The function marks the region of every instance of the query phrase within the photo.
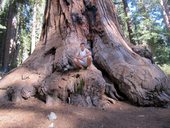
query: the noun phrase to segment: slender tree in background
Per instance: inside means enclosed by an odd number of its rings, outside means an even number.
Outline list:
[[[6,24],[5,20],[6,22],[7,12],[4,8],[4,6],[2,2],[4,1],[1,1],[0,6],[0,67],[2,67],[3,55],[4,55],[3,50],[4,52],[3,48],[4,49],[3,45],[4,47],[4,40],[6,28],[5,25]]]
[[[37,11],[37,5],[38,4],[34,3],[33,12],[33,19],[32,23],[33,21],[32,26],[32,32],[31,36],[32,34],[31,39],[31,54],[35,48],[36,40],[36,36],[35,38],[36,34],[36,17],[37,13],[36,15]]]
[[[36,43],[38,40],[36,39],[39,39],[39,34],[40,32],[38,31],[41,31],[41,27],[39,27],[43,25],[41,25],[42,23],[42,17],[44,10],[43,11],[44,7],[43,3],[44,5],[44,0],[36,0],[32,1],[32,9],[33,7],[32,16],[32,20],[31,35],[31,53],[34,51]],[[38,15],[37,10],[39,10],[39,14]]]
[[[0,12],[1,10],[3,0],[0,0]]]
[[[7,25],[6,38],[4,44],[4,54],[3,63],[2,65],[4,70],[7,71],[9,67],[12,63],[11,61],[15,52],[16,42],[16,29],[17,25],[16,12],[16,4],[14,1],[10,3],[8,13],[7,21]]]
[[[164,20],[165,23],[167,28],[170,29],[170,9],[168,0],[160,0],[160,1],[162,8]]]
[[[32,47],[31,46],[35,47],[35,42],[37,42],[40,36],[41,29],[42,23],[42,17],[44,10],[44,0],[34,1],[31,0],[27,1],[26,0],[22,1],[17,0],[11,1],[13,2],[15,6],[13,8],[15,12],[15,17],[13,21],[17,21],[16,27],[15,30],[16,30],[13,38],[15,38],[15,45],[8,45],[5,40],[7,35],[9,38],[9,34],[10,30],[8,30],[8,34],[4,31],[9,28],[9,20],[7,20],[8,14],[10,11],[9,6],[12,2],[7,0],[2,2],[2,10],[0,14],[1,26],[0,24],[1,38],[0,45],[1,50],[0,55],[0,66],[3,70],[4,71],[8,71],[14,68],[19,65],[30,55],[31,51],[31,49],[33,50],[34,48],[30,48]],[[10,58],[8,62],[4,60],[6,57],[4,57],[4,51],[6,51],[6,55],[7,57],[7,50],[9,49],[4,50],[2,50],[9,46],[10,46],[9,50],[12,50],[10,54],[9,55]],[[37,10],[33,9],[36,5]],[[39,14],[35,15],[35,12],[36,14],[38,10]],[[3,63],[3,67],[1,67],[2,65],[2,61]],[[9,66],[4,66],[7,65]]]
[[[119,30],[116,12],[112,0],[85,0],[81,1],[73,0],[47,0],[45,12],[43,28],[40,41],[31,55],[22,65],[3,78],[0,82],[1,87],[0,96],[6,100],[5,98],[15,101],[21,100],[22,98],[26,99],[33,96],[37,96],[49,103],[60,100],[74,104],[77,104],[85,106],[102,106],[105,102],[105,93],[112,98],[117,99],[126,99],[132,103],[143,106],[162,106],[169,102],[169,87],[166,75],[160,69],[157,65],[151,63],[151,61],[138,55],[132,51],[131,47],[127,45],[127,44]],[[81,42],[85,42],[86,46],[93,51],[94,63],[90,69],[78,72],[76,70],[68,71],[74,68],[73,60]],[[107,83],[103,77],[103,74],[107,76],[112,84]]]
[[[163,18],[162,12],[162,8],[159,0],[148,0],[150,1],[144,0],[133,0],[129,1],[127,0],[130,12],[131,21],[131,25],[133,38],[135,41],[137,45],[141,45],[146,46],[150,48],[154,57],[155,64],[156,63],[162,65],[162,64],[167,63],[168,63],[169,59],[169,53],[168,39],[168,37],[169,39],[167,30],[164,29],[164,24],[166,23],[162,22]],[[124,12],[118,11],[119,15],[119,16],[123,22],[120,23],[122,24],[121,26],[126,26],[125,24],[126,20],[125,16],[121,14]],[[121,4],[118,4],[118,10],[124,10],[123,9]],[[127,37],[128,29],[125,27],[124,27],[124,32],[126,35]]]
[[[0,0],[0,11],[1,9],[2,0]]]
[[[128,5],[127,0],[122,0],[124,7],[124,14],[125,12],[127,26],[129,35],[129,39],[132,44],[135,44],[135,41],[133,39],[133,35],[132,24],[131,19],[129,13],[130,10],[129,9]]]

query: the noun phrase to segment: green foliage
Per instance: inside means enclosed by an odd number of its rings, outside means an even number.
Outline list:
[[[0,16],[1,14],[1,12],[2,14],[9,5],[9,0],[3,0],[1,4]]]
[[[170,49],[168,45],[164,39],[159,36],[156,37],[156,36],[151,39],[153,40],[150,40],[149,44],[152,48],[152,50],[155,56],[154,57],[155,62],[160,65],[162,65],[166,63],[169,63],[170,53]]]
[[[33,20],[33,9],[35,5],[37,7],[37,11],[36,20],[37,21],[36,26],[36,41],[37,43],[40,37],[41,29],[40,25],[41,27],[43,20],[43,15],[45,7],[45,0],[36,0],[38,1],[32,0],[28,0],[30,1],[25,1],[25,3],[23,3],[22,2],[21,7],[19,11],[20,13],[19,20],[20,18],[21,28],[21,32],[19,38],[20,45],[21,45],[19,53],[18,61],[20,65],[31,53],[31,36]]]
[[[7,10],[8,7],[7,0],[3,0],[1,4],[0,15],[0,68],[2,65],[3,53],[3,49],[4,43],[3,43],[5,39],[6,25],[6,19],[8,12],[8,8]]]
[[[24,62],[30,54],[30,43],[31,45],[30,41],[31,43],[31,38],[27,31],[25,30],[27,29],[22,29],[21,32],[22,30],[20,37],[20,48],[19,53],[20,53],[18,57],[18,66]]]
[[[85,81],[83,79],[79,79],[81,80],[73,87],[76,89],[73,89],[77,92],[75,93],[82,94],[83,93],[83,89],[85,84]]]
[[[170,4],[170,0],[166,0],[168,1],[168,6]]]
[[[30,55],[31,41],[31,37],[33,16],[33,7],[36,6],[37,6],[36,25],[36,33],[35,38],[36,36],[36,43],[39,40],[42,26],[44,9],[45,9],[45,5],[46,1],[44,0],[10,0],[12,1],[7,0],[3,0],[2,5],[1,3],[0,18],[0,50],[3,51],[2,49],[4,46],[3,42],[5,38],[7,25],[7,18],[9,7],[10,4],[14,2],[16,14],[17,22],[17,28],[16,40],[17,44],[19,47],[19,53],[17,59],[17,64],[14,65],[19,65]],[[0,61],[2,58],[1,59],[2,53],[2,51],[0,54]],[[0,63],[2,63],[1,61]]]
[[[2,29],[6,29],[6,18],[8,11],[7,7],[8,8],[7,0],[4,0],[2,3],[0,14],[0,30],[1,28],[0,33],[2,33],[1,29],[2,31]],[[1,35],[0,37],[2,37]]]
[[[169,77],[170,75],[170,64],[163,64],[165,65],[161,65],[160,67]]]
[[[154,58],[157,64],[161,64],[168,63],[170,59],[170,44],[168,44],[170,41],[170,32],[165,28],[165,24],[163,21],[162,9],[160,4],[160,0],[131,0],[127,0],[129,8],[130,8],[130,17],[126,17],[123,11],[123,9],[122,0],[114,0],[114,2],[117,2],[116,6],[118,11],[119,21],[123,29],[125,35],[128,37],[128,32],[126,24],[126,19],[129,18],[130,18],[130,21],[132,21],[132,25],[133,33],[132,32],[133,40],[135,40],[136,45],[137,44],[147,44],[150,46],[154,56]]]
[[[126,22],[126,19],[130,17],[126,17],[124,12],[122,0],[113,0],[113,1],[115,4],[117,11],[118,16],[118,20],[120,24],[120,26],[123,31],[126,38],[129,38],[129,35]]]

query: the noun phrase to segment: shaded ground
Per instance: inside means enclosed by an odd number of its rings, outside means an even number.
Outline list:
[[[122,102],[118,102],[110,106],[107,110],[103,110],[94,108],[85,108],[62,104],[58,105],[48,106],[42,102],[36,99],[31,99],[17,104],[10,102],[4,103],[0,103],[0,128],[47,128],[52,123],[48,120],[47,115],[51,112],[55,112],[58,118],[54,123],[57,128],[170,128],[170,108],[161,108],[145,107],[147,108],[141,107],[136,107]]]
[[[35,99],[31,99],[31,100],[16,104],[12,103],[5,103],[0,105],[0,128],[48,128],[51,122],[47,119],[47,115],[52,111],[56,113],[58,117],[56,121],[54,122],[57,128],[170,128],[170,109],[156,108],[151,108],[153,107],[147,108],[137,107],[124,103],[119,102],[113,105],[111,105],[109,109],[105,110],[96,109],[92,108],[85,108],[62,104],[62,105],[47,106],[42,102]]]

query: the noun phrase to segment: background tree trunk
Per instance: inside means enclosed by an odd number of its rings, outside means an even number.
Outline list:
[[[34,3],[33,14],[33,18],[32,31],[31,45],[31,53],[34,51],[36,42],[36,17],[37,9],[36,11],[37,7],[36,2]]]
[[[145,106],[160,106],[164,105],[170,100],[167,92],[168,88],[167,77],[159,68],[159,67],[151,63],[150,60],[143,58],[133,52],[127,44],[119,31],[117,19],[112,0],[86,0],[82,1],[72,0],[73,1],[65,0],[48,0],[45,13],[43,29],[40,42],[39,42],[31,56],[25,61],[23,65],[10,73],[0,81],[1,89],[1,97],[16,101],[24,98],[28,98],[32,96],[36,96],[44,100],[48,103],[52,103],[54,101],[60,101],[60,100],[74,104],[86,106],[102,106],[106,104],[105,91],[109,97],[116,99],[122,99],[122,96],[134,104]],[[88,69],[83,71],[71,70],[74,67],[73,60],[81,42],[85,42],[86,46],[92,51],[94,59],[94,64],[91,69]],[[108,80],[106,80],[102,77],[106,75]],[[103,71],[103,76],[101,72],[101,71]]]
[[[4,1],[0,0],[0,12],[1,10],[2,2]]]
[[[4,52],[4,42],[5,38],[4,40],[6,30],[4,29],[0,29],[1,33],[0,36],[1,36],[0,40],[1,38],[0,43],[0,68],[2,68],[2,65],[4,53],[3,50]],[[2,19],[5,20],[5,19],[6,18]]]
[[[129,13],[129,9],[128,5],[127,0],[122,0],[124,7],[124,14],[125,12],[127,26],[129,35],[129,39],[132,44],[135,44],[135,41],[133,39],[133,35],[131,34],[133,34],[131,21]]]
[[[162,8],[164,18],[164,22],[165,22],[167,28],[170,29],[170,15],[169,10],[170,12],[168,0],[160,0],[160,1]]]
[[[5,41],[4,46],[4,54],[3,63],[2,65],[5,72],[9,70],[10,66],[13,66],[12,63],[13,56],[15,52],[16,40],[16,29],[17,21],[15,15],[16,14],[15,11],[16,13],[15,8],[15,4],[16,3],[12,2],[9,7],[7,22],[7,26],[6,37],[4,43]]]

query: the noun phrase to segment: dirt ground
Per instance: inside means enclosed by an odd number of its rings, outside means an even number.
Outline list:
[[[145,108],[141,107],[137,107],[121,102],[117,102],[116,104],[110,105],[110,108],[103,110],[95,108],[86,108],[69,105],[64,104],[49,106],[46,105],[42,102],[35,99],[29,99],[31,100],[24,101],[16,104],[12,103],[1,103],[0,108],[0,128],[47,128],[52,123],[48,120],[47,115],[51,112],[55,112],[58,118],[54,122],[56,128],[170,128],[170,108],[157,108],[149,107]]]

